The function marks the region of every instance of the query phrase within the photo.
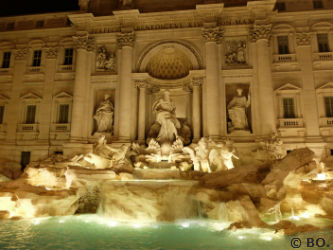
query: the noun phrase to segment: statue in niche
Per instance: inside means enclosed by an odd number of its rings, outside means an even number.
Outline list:
[[[170,99],[170,95],[169,91],[164,91],[162,94],[162,98],[161,98],[154,103],[152,109],[154,110],[152,111],[156,113],[156,121],[160,126],[160,128],[157,136],[156,141],[160,143],[167,142],[171,142],[175,141],[178,137],[178,134],[177,129],[180,129],[180,123],[178,119],[176,117],[176,109],[175,105]]]
[[[232,132],[234,130],[248,130],[249,126],[247,116],[247,110],[250,105],[250,91],[247,98],[243,95],[243,89],[239,88],[236,89],[237,95],[238,96],[234,96],[227,106],[228,114],[230,120],[232,121],[228,123],[228,132]]]
[[[103,46],[98,49],[98,51],[96,63],[96,69],[102,71],[115,71],[115,55],[107,51],[107,49]]]
[[[105,94],[104,99],[99,105],[94,116],[92,117],[96,120],[97,124],[97,132],[107,132],[112,133],[113,123],[113,116],[114,108],[112,103],[108,94]]]
[[[234,40],[232,40],[226,42],[226,49],[225,60],[226,64],[230,65],[235,64],[245,64],[246,62],[246,42],[243,40],[238,41]]]

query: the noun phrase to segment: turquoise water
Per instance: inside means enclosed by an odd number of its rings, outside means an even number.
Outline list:
[[[38,219],[12,221],[6,220],[0,221],[0,249],[97,249],[134,249],[138,250],[151,249],[196,249],[219,250],[284,250],[293,249],[290,244],[292,238],[297,237],[301,239],[302,245],[299,249],[332,249],[332,231],[327,230],[323,230],[319,232],[299,234],[295,236],[286,236],[267,229],[252,229],[232,231],[222,230],[227,225],[214,221],[203,220],[185,221],[181,221],[174,223],[145,224],[120,222],[112,221],[106,218],[95,215],[81,215],[77,216],[53,217]],[[325,247],[306,247],[306,238],[311,237],[322,238],[325,240]],[[322,245],[322,239],[317,242]]]

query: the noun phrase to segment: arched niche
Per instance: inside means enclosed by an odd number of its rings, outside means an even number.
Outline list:
[[[202,60],[198,52],[194,47],[187,43],[182,41],[162,41],[150,45],[141,53],[136,67],[138,72],[143,73],[147,72],[153,77],[161,79],[177,79],[182,78],[187,76],[191,70],[199,70],[202,66]],[[170,76],[165,72],[170,72]],[[157,72],[155,75],[153,71]],[[174,77],[171,75],[174,74]]]

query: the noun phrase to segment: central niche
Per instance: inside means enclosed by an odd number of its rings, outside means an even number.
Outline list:
[[[192,70],[192,64],[188,58],[185,53],[178,49],[171,47],[162,49],[150,59],[147,65],[146,69],[149,74],[153,77],[161,79],[177,79],[182,78],[188,75],[190,70]]]

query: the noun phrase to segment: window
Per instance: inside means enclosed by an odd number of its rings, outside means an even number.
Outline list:
[[[11,52],[4,52],[3,55],[2,68],[9,68],[10,64]]]
[[[22,152],[21,153],[21,169],[24,170],[24,169],[30,162],[30,157],[31,153],[28,151],[24,151]]]
[[[39,67],[41,64],[41,59],[42,51],[40,50],[35,50],[33,53],[33,62],[32,66],[37,67]]]
[[[68,123],[69,106],[68,104],[60,104],[59,107],[59,116],[58,123]]]
[[[26,121],[26,124],[34,124],[35,122],[36,106],[37,105],[27,105]]]
[[[64,65],[72,65],[73,61],[73,48],[66,48],[65,51]]]
[[[276,9],[279,11],[285,11],[286,9],[285,3],[283,2],[277,2],[276,5]]]
[[[42,28],[44,25],[44,20],[40,20],[36,22],[36,27],[38,28]]]
[[[4,123],[3,122],[4,110],[4,106],[0,106],[0,124]]]
[[[294,99],[292,98],[283,98],[283,106],[284,114],[284,118],[295,118],[295,112]]]
[[[326,117],[333,117],[333,96],[326,96],[325,98],[324,96],[325,108]]]
[[[277,37],[278,43],[278,50],[279,54],[289,54],[289,47],[288,36],[279,36]]]
[[[329,51],[328,34],[327,34],[321,33],[323,34],[317,34],[318,50],[320,52],[329,52]]]
[[[319,9],[323,8],[323,5],[322,0],[313,0],[313,8],[315,9]]]

